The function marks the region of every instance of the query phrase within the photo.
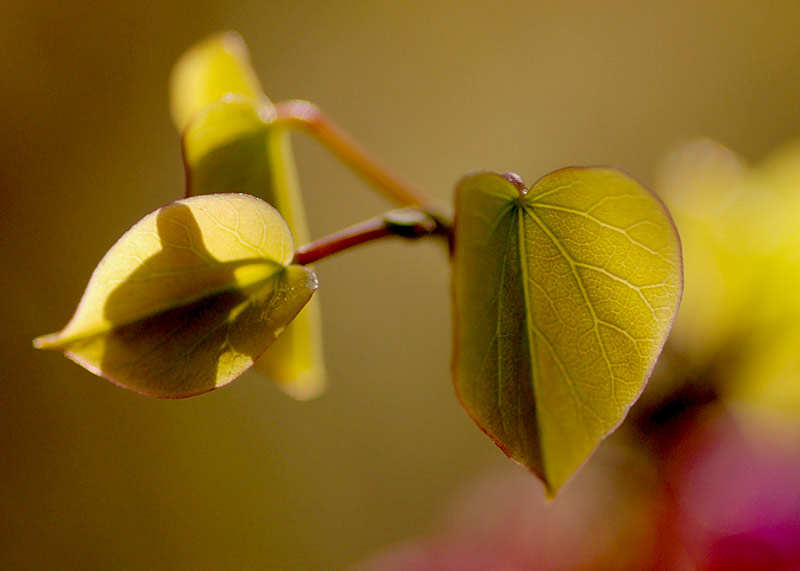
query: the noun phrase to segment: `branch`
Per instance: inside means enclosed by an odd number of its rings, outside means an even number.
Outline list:
[[[429,211],[435,211],[439,209],[433,201],[407,181],[395,174],[355,140],[343,129],[330,119],[315,105],[309,102],[300,100],[292,100],[274,104],[276,114],[275,124],[303,130],[318,140],[352,170],[383,193],[391,200],[402,206],[420,206]]]
[[[355,246],[390,237],[400,237],[413,240],[431,236],[437,236],[447,239],[449,246],[452,242],[452,226],[437,216],[417,208],[408,208],[392,211],[342,230],[296,249],[293,264],[307,265]]]

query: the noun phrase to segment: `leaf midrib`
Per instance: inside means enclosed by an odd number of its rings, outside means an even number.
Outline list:
[[[84,328],[78,333],[62,337],[57,335],[40,338],[39,346],[51,345],[55,347],[64,346],[84,341],[107,333],[117,328],[132,324],[176,308],[192,304],[208,297],[229,291],[249,289],[255,287],[260,290],[262,285],[276,278],[278,274],[285,271],[286,267],[269,260],[249,261],[245,263],[232,264],[237,268],[249,265],[271,265],[275,267],[275,271],[259,279],[243,283],[235,279],[227,281],[213,288],[208,289],[196,295],[173,300],[158,306],[151,310],[140,313],[134,313],[113,321],[105,321],[93,327]]]
[[[520,196],[516,201],[515,215],[517,219],[520,253],[520,261],[525,309],[525,334],[527,339],[531,378],[534,408],[538,409],[541,402],[540,385],[540,374],[535,335],[536,326],[534,320],[533,311],[528,311],[531,307],[532,295],[529,289],[530,279],[527,261],[527,241],[525,237],[525,224],[524,220],[525,210],[523,201],[524,197]],[[541,466],[543,479],[549,489],[550,484],[542,446],[535,446],[537,464]],[[541,416],[536,409],[534,415],[534,421],[540,442],[544,442],[545,438],[541,421]],[[522,423],[518,423],[521,429]]]

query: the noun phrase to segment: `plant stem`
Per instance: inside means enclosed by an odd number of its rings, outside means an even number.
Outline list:
[[[361,244],[390,237],[400,237],[408,239],[417,239],[429,236],[439,236],[445,238],[451,245],[452,229],[451,225],[434,215],[415,207],[392,211],[342,230],[296,249],[293,264],[308,265],[337,253]]]
[[[423,193],[416,189],[413,185],[392,172],[337,124],[329,118],[314,104],[303,100],[291,100],[275,104],[276,124],[282,124],[288,127],[304,130],[325,146],[352,170],[361,176],[383,193],[391,200],[402,206],[420,206],[429,211],[437,211],[438,207]]]

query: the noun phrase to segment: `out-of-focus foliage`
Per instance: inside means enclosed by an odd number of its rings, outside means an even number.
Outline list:
[[[636,181],[613,168],[567,168],[550,174],[527,189],[496,173],[479,173],[463,179],[457,187],[454,265],[454,288],[456,331],[455,384],[460,400],[475,421],[508,455],[524,464],[542,479],[552,496],[597,447],[598,443],[617,427],[643,388],[666,339],[681,297],[681,247],[673,224],[662,203]]]
[[[713,363],[724,369],[724,380],[715,387],[732,399],[753,402],[800,414],[800,261],[800,144],[789,146],[752,168],[731,151],[713,142],[705,140],[689,144],[672,154],[665,164],[658,187],[673,214],[685,245],[685,269],[686,289],[682,307],[670,342],[696,368]]]
[[[91,371],[137,392],[160,397],[185,397],[205,392],[226,384],[244,372],[273,341],[311,297],[318,284],[312,271],[299,266],[288,266],[295,252],[288,227],[275,209],[254,196],[228,194],[195,197],[173,202],[144,217],[116,242],[96,268],[73,318],[61,332],[35,340],[39,348],[59,350]]]
[[[213,36],[199,43],[184,54],[174,68],[170,84],[170,97],[173,120],[182,136],[188,195],[241,192],[260,197],[276,207],[287,222],[297,244],[306,244],[309,235],[288,133],[284,126],[273,124],[274,108],[263,91],[251,66],[246,46],[238,34],[228,32]],[[325,380],[318,301],[313,299],[279,338],[271,349],[255,362],[254,369],[270,378],[294,398],[305,399],[318,395],[324,388]]]

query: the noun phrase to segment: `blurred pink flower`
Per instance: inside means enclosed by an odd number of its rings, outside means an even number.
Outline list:
[[[433,534],[383,552],[363,563],[359,571],[442,570],[484,571],[489,570],[514,570],[613,569],[617,570],[654,568],[658,558],[659,488],[651,484],[656,477],[652,467],[640,456],[611,443],[603,447],[588,465],[549,503],[545,501],[541,485],[532,475],[512,465],[508,470],[467,487],[458,494]]]
[[[701,569],[800,569],[800,437],[796,425],[777,429],[762,418],[745,417],[716,413],[696,428],[693,437],[679,445],[670,468],[670,478],[674,483],[678,509],[677,515],[681,538],[697,567]]]

